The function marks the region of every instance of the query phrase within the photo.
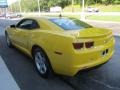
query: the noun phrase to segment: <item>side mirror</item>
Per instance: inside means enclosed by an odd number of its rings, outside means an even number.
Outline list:
[[[15,28],[17,26],[15,25],[10,25],[11,28]]]

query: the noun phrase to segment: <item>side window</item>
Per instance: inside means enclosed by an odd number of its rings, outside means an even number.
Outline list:
[[[39,28],[39,26],[37,22],[37,21],[30,19],[23,19],[25,20],[21,20],[17,25],[17,28],[27,29],[30,30],[28,29],[32,30],[30,29],[35,29]]]

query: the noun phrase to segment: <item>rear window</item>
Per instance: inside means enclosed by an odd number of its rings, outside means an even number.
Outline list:
[[[65,30],[78,30],[86,28],[90,28],[93,27],[77,19],[71,18],[53,18],[49,20],[59,26]]]

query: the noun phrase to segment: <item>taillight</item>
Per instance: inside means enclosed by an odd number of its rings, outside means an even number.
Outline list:
[[[84,43],[73,43],[74,49],[82,49],[84,47]]]
[[[86,48],[90,48],[94,46],[94,42],[85,42],[85,46]]]

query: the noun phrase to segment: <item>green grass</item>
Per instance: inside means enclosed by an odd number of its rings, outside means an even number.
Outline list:
[[[106,5],[108,6],[104,5],[97,4],[95,5],[91,5],[91,7],[94,7],[99,9],[101,13],[102,12],[120,12],[120,5]],[[74,12],[80,12],[82,10],[80,5],[74,5]],[[72,6],[70,5],[66,7],[63,9],[63,12],[71,12],[72,10]]]
[[[97,4],[95,5],[91,5],[91,7],[94,7],[99,9],[101,13],[102,12],[120,12],[120,5],[106,5],[108,6],[104,5]],[[86,19],[95,20],[109,21],[111,21],[120,22],[120,16],[100,16],[90,15],[92,16],[87,16]],[[82,10],[80,5],[74,5],[74,12],[80,12]],[[72,6],[70,5],[66,7],[63,9],[63,12],[71,12],[72,10]],[[80,16],[76,15],[73,16],[69,15],[70,17],[74,17],[80,19]]]
[[[120,12],[120,5],[106,5],[108,6],[104,5],[100,5],[96,4],[97,5],[93,5],[93,7],[97,7],[100,11],[101,12]]]
[[[80,5],[74,5],[73,9],[74,7],[74,12],[81,12],[82,9],[81,9]],[[63,9],[63,12],[72,12],[72,6],[70,5],[66,7]]]
[[[111,21],[120,22],[120,16],[100,16],[90,15],[92,16],[87,16],[86,19],[93,20],[98,20],[107,21]]]

